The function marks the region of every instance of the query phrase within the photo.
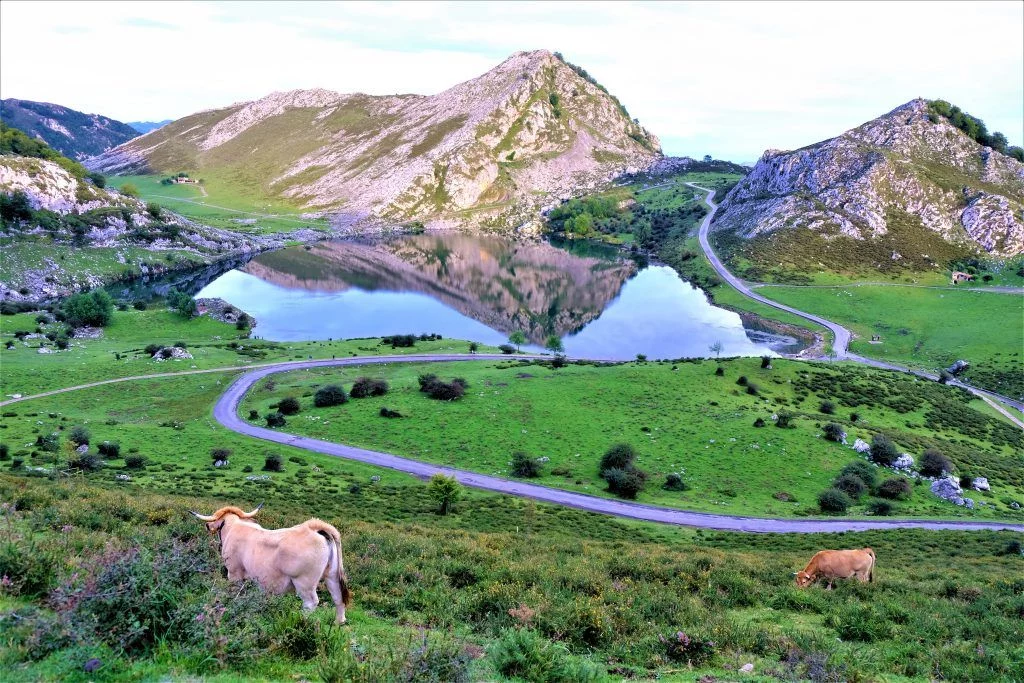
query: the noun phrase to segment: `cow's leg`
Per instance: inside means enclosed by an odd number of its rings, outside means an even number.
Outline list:
[[[317,587],[318,581],[315,579],[311,580],[304,577],[300,577],[292,580],[297,595],[301,598],[304,610],[311,611],[315,609],[319,603],[319,599],[317,593]]]
[[[342,590],[339,578],[337,572],[328,571],[325,580],[332,599],[336,607],[337,616],[336,617],[336,623],[341,624],[346,623],[346,616]]]

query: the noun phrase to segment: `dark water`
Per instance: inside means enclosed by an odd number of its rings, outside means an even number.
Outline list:
[[[221,297],[258,319],[255,336],[280,341],[429,333],[490,344],[504,343],[512,330],[523,330],[531,342],[526,348],[539,349],[551,333],[561,337],[567,354],[591,358],[630,359],[641,353],[652,359],[706,356],[714,343],[722,344],[721,355],[762,355],[794,341],[745,328],[737,314],[709,305],[705,295],[664,266],[639,266],[613,249],[576,244],[567,250],[547,243],[517,243],[489,237],[445,234],[409,236],[381,243],[328,242],[264,254],[208,283],[196,297]]]

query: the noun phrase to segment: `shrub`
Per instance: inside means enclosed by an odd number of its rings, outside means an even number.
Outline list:
[[[510,344],[500,344],[498,347],[502,354],[510,355],[516,352],[516,348]]]
[[[285,397],[279,401],[277,408],[278,411],[284,415],[289,416],[297,414],[300,412],[301,406],[299,400],[294,397]]]
[[[536,478],[540,476],[541,470],[541,465],[536,459],[521,451],[517,451],[512,455],[511,473],[513,476],[525,478]]]
[[[855,422],[859,421],[860,417],[859,413],[855,412],[851,412],[853,413],[850,413],[850,420],[851,422]]]
[[[598,673],[595,667],[586,663],[572,659],[564,645],[552,643],[531,629],[505,629],[491,649],[490,656],[496,670],[505,677],[540,683],[568,683],[592,681],[598,679]]]
[[[551,366],[553,369],[557,369],[565,367],[568,365],[568,361],[565,355],[560,354],[556,354],[551,362]]]
[[[716,369],[714,374],[717,376],[724,376],[724,369],[722,366],[718,366]]]
[[[387,383],[384,379],[376,378],[360,377],[354,383],[350,392],[351,398],[361,398],[382,396],[387,393],[389,388]]]
[[[761,356],[761,369],[771,369],[772,365],[771,364],[772,358],[769,356]]]
[[[58,450],[60,442],[60,435],[57,433],[49,433],[51,434],[39,435],[36,439],[35,444],[41,451],[48,452],[55,452]]]
[[[132,454],[125,457],[125,468],[135,470],[142,469],[146,466],[147,460],[144,456],[137,454]]]
[[[873,488],[876,482],[877,476],[877,469],[867,462],[862,460],[854,460],[845,465],[840,471],[839,476],[852,475],[860,479],[865,485],[869,489]]]
[[[746,393],[750,395],[757,396],[759,392],[759,387],[756,383],[748,382],[746,386]]]
[[[77,446],[84,445],[88,445],[90,442],[90,432],[83,426],[76,426],[70,430],[68,439]]]
[[[834,423],[827,423],[823,429],[823,434],[826,439],[833,442],[841,443],[846,435],[841,425]]]
[[[278,427],[282,427],[286,425],[285,417],[279,412],[274,412],[266,414],[265,418],[268,427],[274,428]]]
[[[644,487],[648,474],[642,470],[633,466],[624,469],[612,468],[605,471],[601,477],[608,483],[608,491],[626,499],[635,499],[638,494]]]
[[[793,423],[795,416],[791,413],[784,411],[780,411],[777,415],[775,426],[779,428],[787,428],[796,427]]]
[[[221,448],[217,448],[211,449],[210,454],[212,460],[216,462],[217,461],[228,461],[232,454],[232,450],[230,449],[219,447]]]
[[[390,418],[401,418],[404,416],[399,412],[382,406],[379,413],[381,417]]]
[[[845,492],[834,488],[829,488],[818,495],[818,503],[821,510],[825,512],[840,513],[845,513],[851,505],[852,502]]]
[[[951,461],[942,453],[936,449],[928,449],[923,453],[919,462],[919,470],[922,475],[933,477],[942,477],[944,473],[951,472],[953,468]]]
[[[0,461],[6,461],[10,459],[9,446],[5,443],[0,445]]]
[[[110,323],[114,307],[114,301],[107,292],[101,289],[90,291],[71,296],[64,302],[63,313],[68,323],[73,327],[80,327],[86,325],[103,327]]]
[[[853,500],[857,500],[867,492],[868,487],[859,477],[853,474],[842,474],[834,480],[833,484],[834,488],[846,494]]]
[[[871,460],[879,465],[890,466],[896,461],[900,454],[898,449],[888,436],[882,433],[878,433],[872,439],[869,455]]]
[[[894,507],[892,503],[886,500],[877,500],[877,499],[870,502],[867,507],[867,510],[869,514],[877,516],[888,516],[892,514],[894,510]]]
[[[144,349],[144,351],[147,355],[152,356],[162,349],[162,345],[158,344],[148,344]]]
[[[415,346],[415,343],[417,339],[416,335],[396,335],[382,338],[381,344],[389,345],[393,348],[407,348]],[[427,340],[425,336],[423,340]]]
[[[736,384],[740,386],[746,386],[748,382],[748,380],[745,376],[741,376],[737,379]]]
[[[428,494],[437,505],[437,510],[438,514],[445,515],[453,509],[454,505],[461,496],[461,486],[455,478],[446,476],[442,474],[436,474],[431,477],[428,486]]]
[[[438,400],[456,400],[464,395],[466,388],[468,388],[468,384],[463,378],[455,378],[448,382],[441,381],[435,374],[426,374],[419,376],[418,380],[420,387],[420,391],[426,393],[430,398]]]
[[[143,311],[147,310],[147,302],[140,300],[136,300],[132,305],[135,310],[139,311]]]
[[[267,455],[262,469],[265,471],[278,472],[283,471],[283,458],[278,454],[270,454]]]
[[[690,486],[685,482],[680,474],[676,473],[670,473],[666,475],[666,480],[662,487],[664,490],[673,491],[685,491],[690,489]]]
[[[259,414],[257,410],[253,409],[249,411],[248,419],[251,420],[258,420],[259,418]]]
[[[834,402],[829,400],[825,400],[820,402],[819,407],[820,412],[829,415],[834,414],[836,406]]]
[[[115,459],[120,457],[120,444],[116,442],[105,441],[100,443],[97,448],[99,455],[109,458]]]
[[[611,469],[626,469],[634,465],[637,454],[635,450],[631,445],[624,443],[619,443],[610,447],[601,458],[599,466],[599,475],[603,477],[605,472]]]
[[[69,462],[69,467],[85,472],[94,472],[103,468],[104,464],[98,454],[88,452],[78,455]]]
[[[912,491],[912,486],[909,480],[903,477],[895,477],[885,480],[878,488],[877,495],[883,498],[895,500],[905,500],[911,497]]]
[[[57,555],[47,549],[38,547],[34,540],[26,543],[7,541],[0,544],[0,577],[5,577],[9,583],[4,589],[5,592],[29,598],[34,597],[45,597],[55,583],[58,559]]]
[[[659,635],[659,641],[663,648],[664,655],[669,661],[683,663],[690,667],[698,668],[708,663],[714,655],[715,642],[688,636],[685,632],[680,631],[666,636]]]
[[[325,385],[317,390],[314,396],[314,405],[317,407],[329,407],[343,404],[348,401],[348,397],[342,387],[337,385]]]

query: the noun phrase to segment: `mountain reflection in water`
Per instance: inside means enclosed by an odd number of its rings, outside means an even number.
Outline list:
[[[410,333],[432,333],[494,345],[503,343],[514,329],[523,330],[536,350],[551,333],[562,338],[568,355],[627,360],[641,353],[653,359],[708,355],[708,346],[721,341],[723,355],[763,355],[777,339],[750,340],[738,315],[710,305],[704,295],[663,265],[641,268],[614,250],[588,249],[581,256],[544,242],[515,242],[492,237],[457,234],[434,234],[403,237],[376,243],[336,241],[266,253],[204,287],[197,297],[221,297],[256,317],[255,335],[279,341],[364,337]]]

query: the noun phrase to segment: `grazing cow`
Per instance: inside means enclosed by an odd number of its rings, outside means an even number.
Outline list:
[[[274,594],[282,594],[293,588],[302,601],[304,609],[313,610],[318,604],[317,588],[321,580],[325,580],[337,612],[336,622],[340,624],[346,622],[345,609],[351,599],[343,563],[339,531],[335,527],[319,519],[311,519],[291,528],[272,530],[265,529],[250,519],[262,508],[262,504],[248,514],[235,506],[223,507],[211,515],[192,514],[205,523],[210,533],[217,536],[229,581],[239,581],[249,578],[257,580],[262,588]]]
[[[869,547],[857,550],[826,550],[820,551],[814,555],[804,570],[794,573],[797,586],[802,588],[810,585],[823,578],[828,580],[827,590],[831,590],[834,580],[838,578],[845,579],[855,577],[862,582],[873,581],[873,571],[876,559],[874,551]]]

